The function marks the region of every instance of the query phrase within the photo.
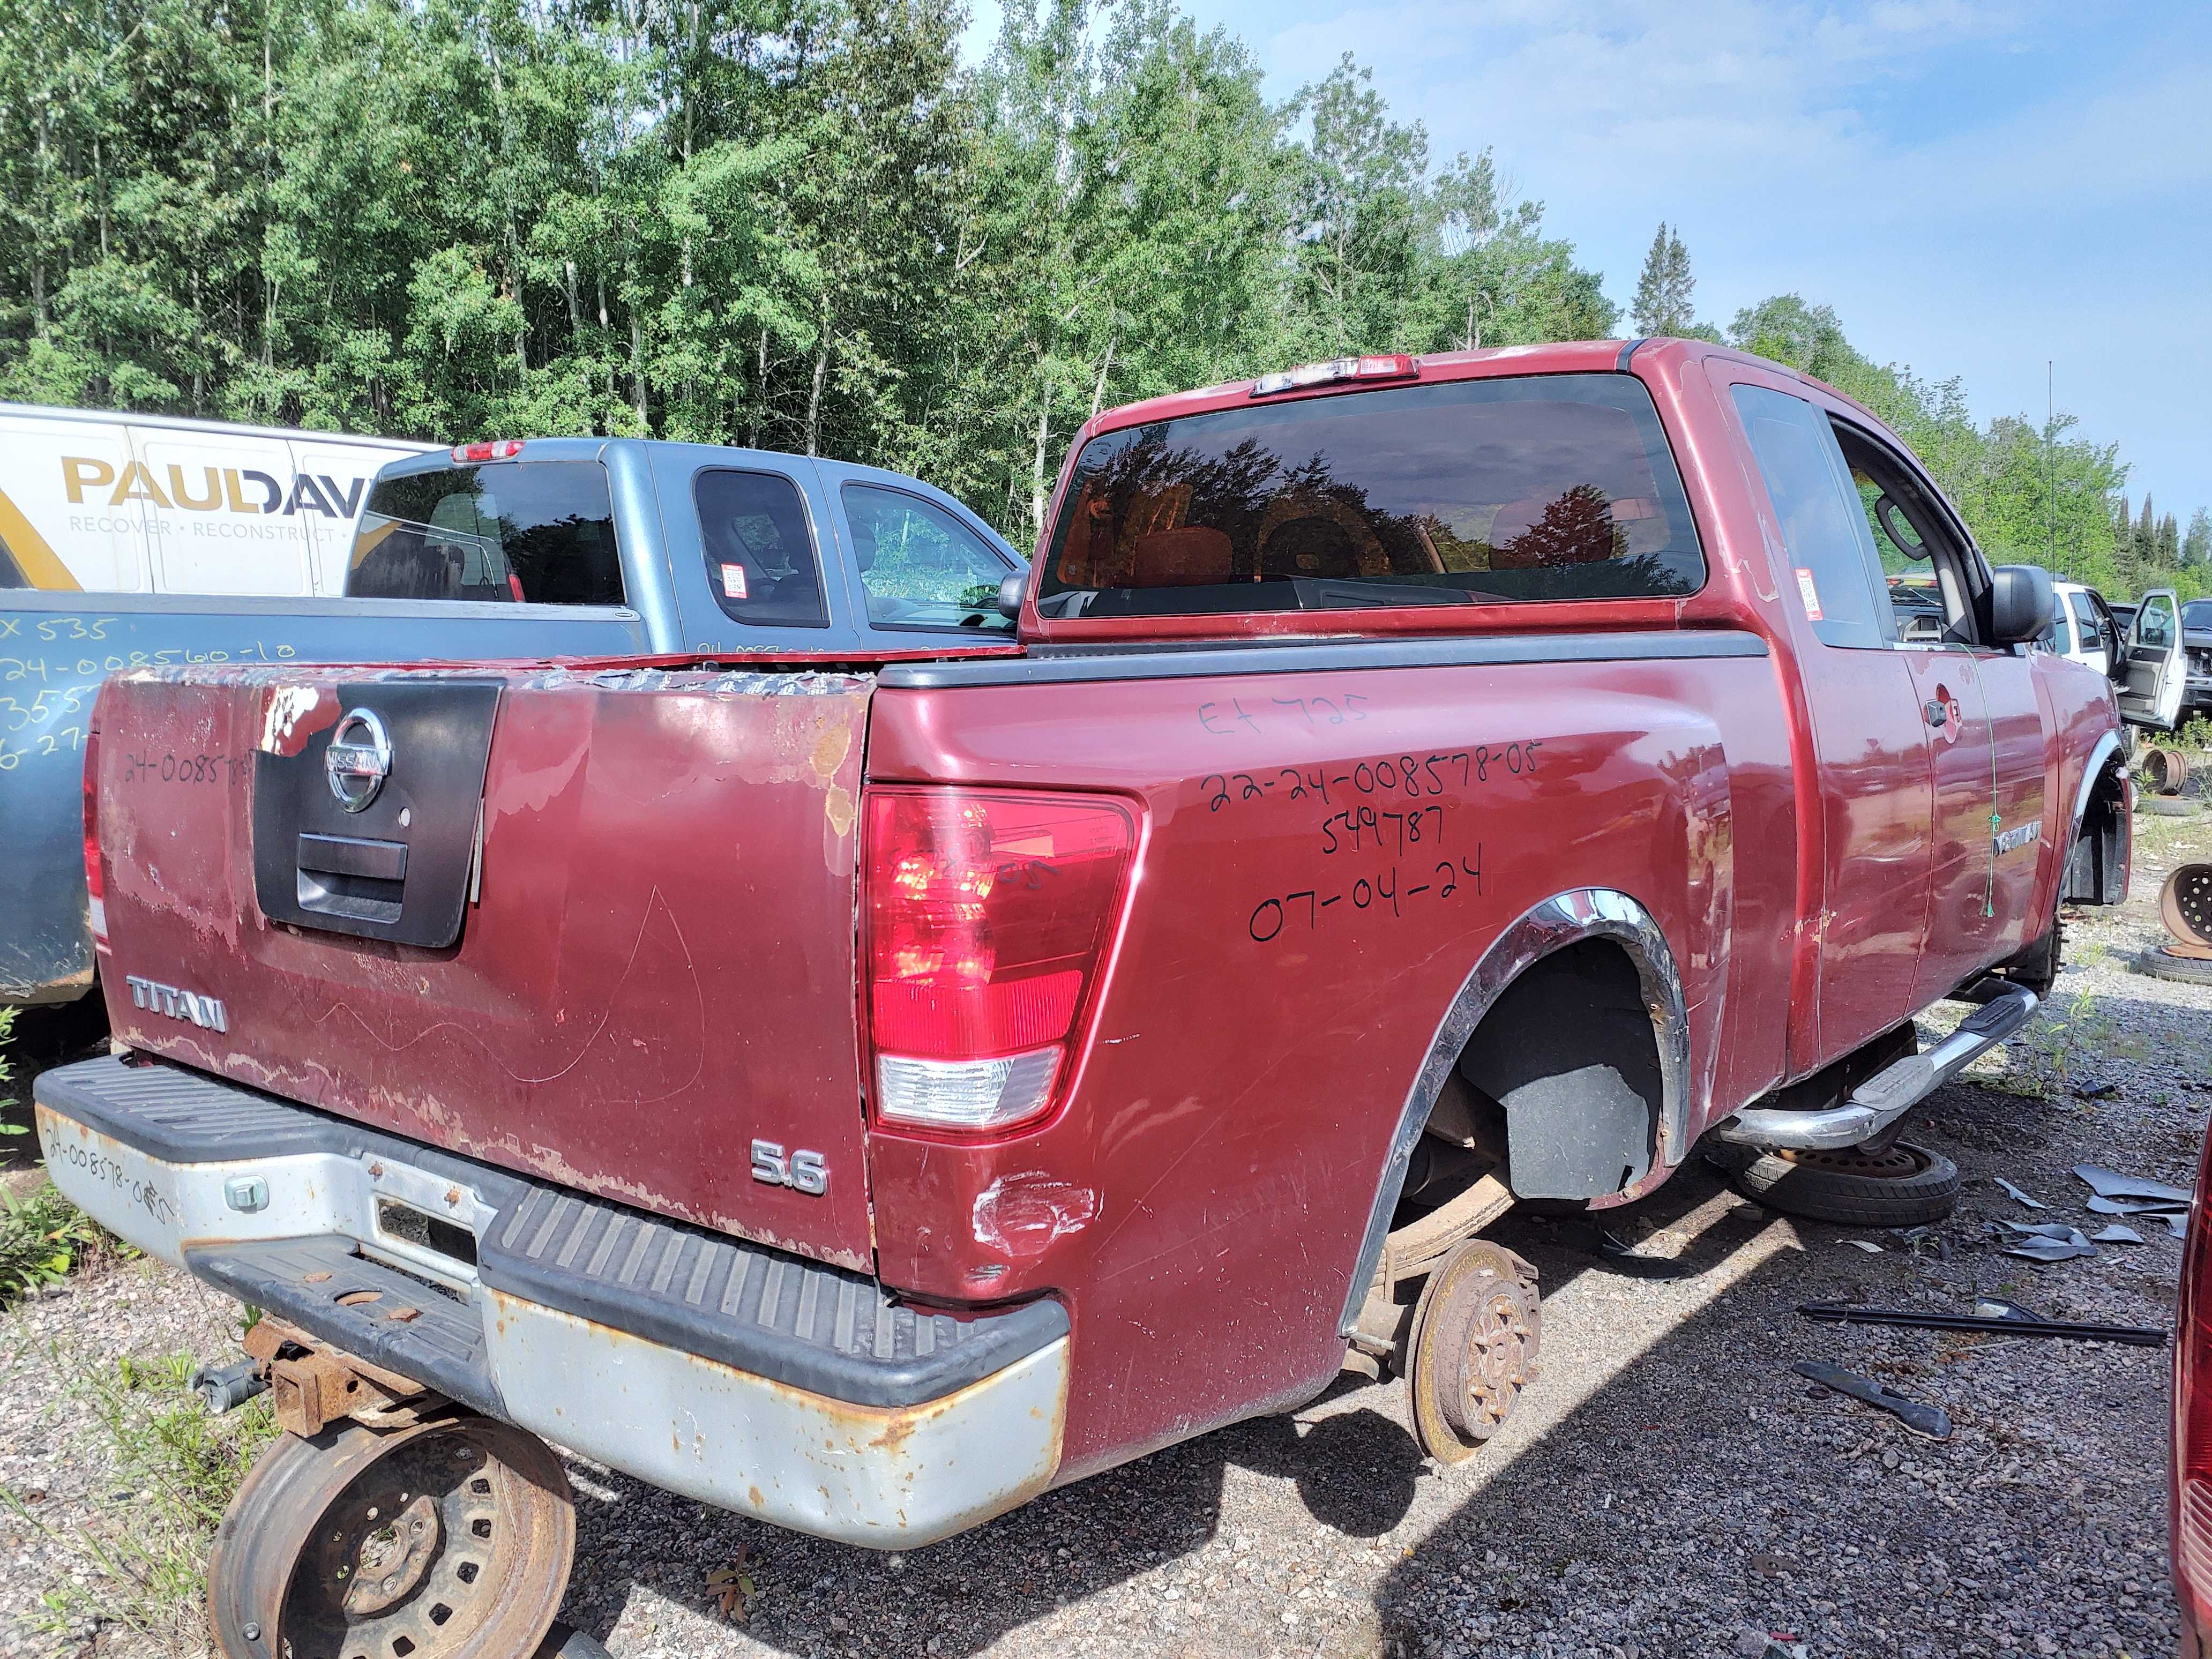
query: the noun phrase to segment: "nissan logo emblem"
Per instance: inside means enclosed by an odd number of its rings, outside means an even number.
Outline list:
[[[333,731],[325,756],[325,769],[331,791],[345,811],[358,812],[370,805],[391,772],[392,746],[385,727],[376,714],[362,708],[346,713]]]

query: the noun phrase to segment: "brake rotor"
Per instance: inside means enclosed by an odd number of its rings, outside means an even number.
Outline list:
[[[1419,1301],[1409,1344],[1408,1382],[1415,1435],[1425,1452],[1447,1465],[1466,1461],[1507,1421],[1522,1391],[1536,1377],[1542,1325],[1534,1267],[1518,1256],[1490,1241],[1473,1239],[1460,1247],[1430,1278]]]
[[[2167,878],[2160,891],[2160,919],[2167,930],[2184,948],[2173,954],[2203,957],[2212,957],[2212,864],[2197,863],[2179,866]]]
[[[573,1561],[575,1522],[565,1473],[553,1451],[534,1435],[489,1418],[463,1415],[383,1433],[351,1423],[307,1440],[286,1434],[254,1465],[224,1516],[209,1564],[210,1605],[217,1647],[226,1659],[529,1659],[555,1620]]]
[[[1820,1150],[1771,1148],[1767,1154],[1800,1167],[1872,1179],[1910,1179],[1931,1167],[1926,1154],[1909,1144],[1893,1140],[1888,1146],[1863,1146]]]

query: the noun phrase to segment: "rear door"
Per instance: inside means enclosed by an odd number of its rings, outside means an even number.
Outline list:
[[[1747,368],[1725,371],[1742,380],[1729,388],[1773,514],[1774,538],[1790,567],[1777,573],[1797,637],[1819,766],[1824,859],[1817,1039],[1821,1055],[1839,1055],[1887,1030],[1911,1013],[1912,980],[1926,934],[1930,860],[1930,738],[1887,585],[1867,539],[1862,510],[1826,411]]]
[[[307,597],[314,592],[310,573],[313,550],[308,526],[317,503],[310,498],[304,517],[289,445],[282,437],[215,427],[206,429],[145,427],[132,428],[133,447],[143,470],[136,480],[152,501],[147,513],[157,591],[173,593]]]
[[[2143,594],[2128,632],[2124,647],[2125,678],[2118,691],[2118,705],[2124,719],[2130,724],[2170,731],[2177,725],[2186,682],[2185,649],[2176,593],[2169,588]]]
[[[658,444],[647,447],[674,600],[686,648],[705,653],[858,652],[862,645],[849,605],[829,501],[814,461],[802,457],[690,445]]]
[[[128,1044],[402,1134],[623,1202],[866,1270],[872,1261],[854,1017],[857,811],[868,676],[469,669],[433,672],[189,670],[173,678],[121,676],[103,694],[96,770],[110,937],[100,963],[116,1038]],[[140,1005],[124,989],[131,976],[219,1000],[228,1017],[215,1030]]]

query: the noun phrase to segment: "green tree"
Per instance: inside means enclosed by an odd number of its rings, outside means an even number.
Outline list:
[[[1642,336],[1689,336],[1697,327],[1692,301],[1695,286],[1687,252],[1677,231],[1661,222],[1640,273],[1631,313],[1636,331]]]

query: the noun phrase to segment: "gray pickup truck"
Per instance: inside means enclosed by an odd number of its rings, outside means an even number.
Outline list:
[[[548,439],[467,445],[392,463],[377,474],[356,538],[343,599],[264,599],[10,590],[0,595],[0,1004],[66,1003],[90,990],[95,973],[82,860],[81,771],[95,692],[109,672],[158,665],[572,659],[676,653],[881,654],[908,647],[939,654],[959,636],[1010,644],[1012,624],[997,608],[1000,583],[1024,563],[1003,539],[943,491],[892,472],[777,453],[629,440]],[[143,787],[180,791],[212,786],[216,775],[166,757],[143,780]]]

